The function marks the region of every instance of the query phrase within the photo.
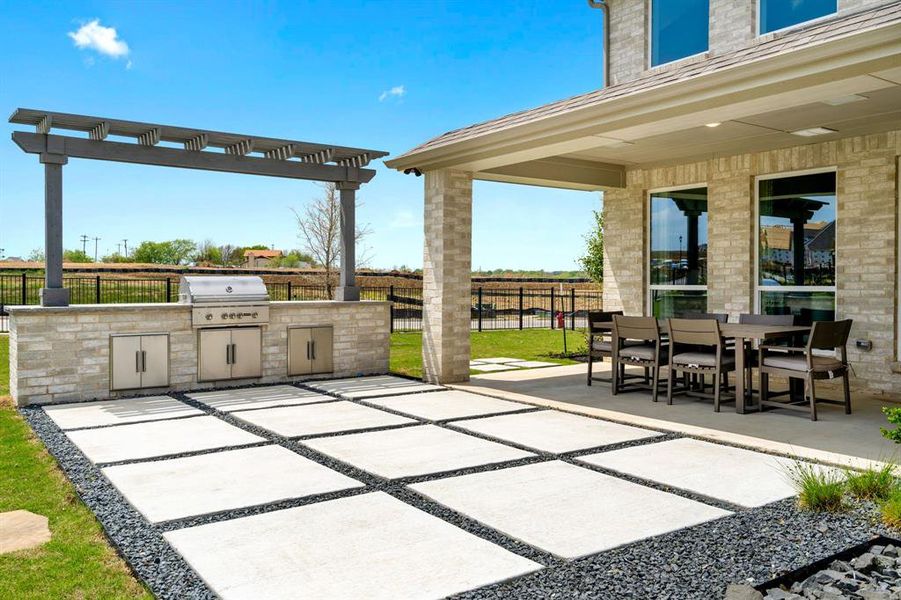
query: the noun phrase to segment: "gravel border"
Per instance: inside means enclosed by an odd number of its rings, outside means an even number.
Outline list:
[[[454,598],[684,598],[721,598],[728,583],[766,581],[885,532],[872,505],[860,505],[844,515],[802,512],[792,498],[751,510],[698,494],[576,461],[580,456],[693,436],[642,426],[665,435],[557,454],[529,448],[454,427],[455,421],[544,410],[553,410],[614,423],[628,423],[524,402],[522,411],[432,421],[369,403],[366,399],[351,399],[309,388],[300,382],[292,385],[412,419],[416,423],[296,438],[280,436],[188,397],[186,392],[170,392],[172,397],[266,440],[242,447],[276,444],[365,484],[361,487],[225,511],[150,525],[101,474],[99,466],[92,465],[39,406],[18,409],[76,487],[77,492],[101,522],[108,538],[134,571],[159,599],[216,597],[197,574],[162,538],[163,532],[376,491],[381,491],[492,543],[546,566],[544,570],[460,594]],[[408,484],[549,461],[558,460],[735,512],[730,516],[572,561],[566,561],[484,525],[407,488]],[[438,473],[387,480],[304,446],[302,440],[429,424],[532,452],[537,456]],[[238,449],[230,447],[126,462],[145,462]],[[743,447],[710,440],[703,440],[728,446]]]

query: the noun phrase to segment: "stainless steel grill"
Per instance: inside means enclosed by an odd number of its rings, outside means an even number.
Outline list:
[[[192,305],[192,323],[194,327],[205,327],[265,324],[269,322],[269,296],[264,283],[260,277],[254,276],[184,276],[180,278],[179,291],[179,303]]]

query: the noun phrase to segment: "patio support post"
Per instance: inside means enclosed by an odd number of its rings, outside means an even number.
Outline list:
[[[685,283],[689,285],[695,285],[699,283],[699,211],[687,211],[687,245],[686,249],[687,267],[687,278]]]
[[[45,286],[40,291],[41,306],[69,306],[69,290],[63,287],[63,252],[62,229],[62,168],[67,162],[67,156],[60,154],[42,153],[39,159],[45,168]]]
[[[335,301],[360,301],[360,288],[356,286],[355,277],[355,240],[356,236],[355,217],[355,192],[361,185],[353,182],[341,182],[336,185],[340,195],[340,218],[341,240],[340,273],[339,285],[335,291]]]
[[[469,380],[470,338],[472,301],[471,272],[472,172],[443,169],[425,172],[423,291],[423,375],[426,382],[449,383]]]
[[[793,226],[792,237],[793,269],[794,285],[803,285],[805,276],[805,242],[804,227],[806,220],[802,218],[792,218],[791,221]]]

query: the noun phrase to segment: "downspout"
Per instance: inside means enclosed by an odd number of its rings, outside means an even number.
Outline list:
[[[609,15],[610,8],[605,0],[587,0],[590,8],[603,10],[603,43],[604,65],[604,88],[609,87],[610,83],[610,64],[609,41],[610,34],[609,27],[610,20]]]

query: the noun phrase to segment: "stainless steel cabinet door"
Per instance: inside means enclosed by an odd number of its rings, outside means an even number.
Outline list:
[[[333,370],[333,327],[314,327],[311,331],[311,351],[312,373],[316,374],[323,373],[331,373]]]
[[[302,327],[288,328],[288,376],[304,375],[308,375],[312,373],[311,345],[312,340],[310,328]]]
[[[198,344],[198,381],[212,381],[230,379],[232,375],[231,354],[231,349],[230,345],[232,341],[231,331],[226,329],[208,329],[199,331]]]
[[[141,346],[141,387],[163,387],[169,385],[169,344],[168,335],[164,334],[140,336]]]
[[[261,335],[261,329],[257,327],[247,327],[249,328],[231,329],[231,335],[232,353],[231,378],[255,378],[262,376],[261,361],[262,344]]]
[[[136,389],[141,387],[141,335],[117,335],[110,338],[110,356],[111,362],[110,375],[111,379],[110,384],[110,390],[119,390]]]

